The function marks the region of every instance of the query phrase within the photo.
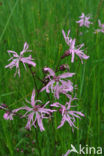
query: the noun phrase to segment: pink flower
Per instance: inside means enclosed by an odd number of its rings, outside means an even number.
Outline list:
[[[100,29],[96,29],[94,33],[96,33],[100,32],[104,33],[104,24],[101,24],[101,21],[99,19],[98,22]]]
[[[73,90],[72,82],[69,80],[64,81],[63,79],[65,79],[69,77],[73,77],[72,76],[76,74],[74,73],[69,73],[69,72],[61,74],[62,75],[56,76],[56,75],[54,71],[50,68],[46,68],[48,67],[44,68],[44,71],[47,71],[49,73],[46,77],[46,80],[48,77],[49,81],[46,86],[44,86],[41,90],[41,92],[45,90],[46,90],[47,93],[50,93],[50,88],[51,90],[51,92],[55,94],[54,95],[58,100],[59,98],[59,93],[63,93],[72,92]]]
[[[82,52],[84,51],[80,49],[84,46],[84,44],[80,44],[79,47],[78,45],[76,49],[75,44],[76,40],[68,37],[70,32],[70,30],[68,30],[68,33],[66,37],[65,33],[63,29],[62,31],[65,41],[69,47],[69,50],[65,51],[64,55],[61,57],[62,59],[67,56],[72,55],[71,62],[73,63],[74,62],[74,58],[75,54],[78,55],[81,60],[81,61],[83,65],[83,59],[87,59],[90,57],[86,55]]]
[[[71,106],[71,101],[75,99],[76,98],[72,99],[68,102],[67,101],[65,105],[63,105],[57,102],[52,104],[51,106],[56,107],[60,107],[59,111],[60,111],[62,115],[62,119],[60,125],[56,128],[59,128],[63,126],[65,122],[68,122],[69,124],[72,128],[73,131],[73,127],[77,128],[74,123],[75,123],[76,119],[75,121],[75,118],[79,118],[80,120],[80,116],[83,116],[84,118],[84,114],[82,114],[82,113],[78,111],[74,111],[70,110],[72,108],[70,107],[75,107],[75,106]]]
[[[67,36],[64,31],[63,29],[62,32],[64,38],[67,45],[69,46],[72,40],[72,38],[69,38],[69,36],[70,30],[68,30]]]
[[[36,65],[36,63],[34,63],[31,55],[30,55],[27,57],[22,56],[25,54],[23,53],[30,52],[32,51],[27,49],[30,47],[28,46],[27,42],[25,42],[23,50],[20,52],[20,55],[17,54],[17,52],[9,50],[8,53],[10,54],[11,53],[13,55],[8,61],[12,60],[11,63],[10,63],[4,67],[7,68],[13,69],[11,68],[16,67],[16,71],[15,75],[16,77],[17,72],[20,77],[20,72],[19,63],[22,62],[26,70],[26,68],[25,63],[33,66],[34,68]]]
[[[21,117],[27,117],[28,120],[26,126],[27,129],[31,129],[31,128],[33,125],[36,129],[36,121],[40,129],[40,131],[44,131],[45,130],[43,124],[42,120],[45,118],[49,118],[45,115],[49,115],[48,116],[55,111],[57,110],[53,110],[45,108],[49,103],[48,101],[46,104],[42,105],[36,105],[36,103],[41,103],[43,102],[39,100],[35,100],[35,92],[34,88],[32,94],[31,98],[31,102],[27,101],[30,105],[31,103],[31,107],[26,106],[22,107],[19,108],[12,111],[13,113],[16,112],[20,111],[21,110],[26,110],[26,113]]]
[[[13,120],[13,116],[17,114],[15,113],[19,111],[19,109],[15,109],[12,111],[6,111],[8,112],[4,113],[3,118],[6,120]]]
[[[54,94],[54,98],[55,96],[58,100],[59,98],[60,93],[65,94],[67,96],[68,91],[69,92],[73,92],[73,85],[71,81],[69,80],[66,81],[62,80],[61,81],[62,85],[59,85],[58,83],[53,87],[52,91]],[[68,98],[69,98],[69,97],[68,96]]]
[[[20,108],[16,109],[15,109],[11,111],[6,111],[8,112],[4,113],[3,118],[6,120],[13,120],[13,116],[15,116],[18,111],[22,109]]]
[[[9,112],[5,112],[7,113],[4,113],[3,118],[6,120],[13,120],[13,114]]]
[[[93,23],[89,21],[90,17],[91,16],[88,17],[84,15],[86,14],[82,13],[83,14],[79,17],[80,19],[81,20],[75,22],[78,23],[79,23],[80,27],[85,26],[89,28],[89,25]]]
[[[77,40],[73,39],[70,44],[70,46],[69,50],[66,51],[62,57],[63,59],[65,56],[72,55],[71,61],[73,64],[74,60],[75,54],[78,55],[81,60],[82,65],[83,63],[83,59],[87,59],[90,57],[86,55],[82,52],[84,51],[80,49],[84,46],[84,44],[80,44],[76,49],[75,44],[76,41]]]

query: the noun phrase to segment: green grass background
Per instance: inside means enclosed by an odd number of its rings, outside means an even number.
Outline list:
[[[45,66],[48,66],[54,69],[56,66],[60,57],[68,48],[63,38],[61,30],[64,29],[67,33],[67,29],[71,29],[71,37],[77,39],[77,44],[85,43],[85,53],[90,56],[89,60],[84,62],[83,66],[77,56],[74,64],[70,64],[70,56],[61,62],[64,63],[68,63],[70,67],[70,71],[77,73],[73,80],[74,84],[78,84],[77,96],[79,99],[77,103],[78,105],[78,110],[82,110],[86,117],[76,123],[80,130],[75,129],[73,134],[71,128],[67,123],[61,128],[57,130],[56,128],[59,124],[61,119],[56,113],[51,121],[45,121],[44,124],[46,129],[44,133],[39,131],[41,130],[32,128],[31,132],[24,129],[26,121],[15,117],[15,120],[11,121],[5,121],[3,118],[4,111],[0,110],[0,156],[60,156],[68,150],[72,143],[78,150],[79,144],[91,146],[97,147],[100,146],[104,148],[104,74],[104,34],[101,33],[97,34],[92,33],[98,26],[97,20],[100,19],[103,24],[104,22],[104,0],[1,0],[0,3],[0,103],[5,103],[11,108],[17,108],[23,105],[25,97],[30,100],[30,98],[34,84],[32,76],[28,68],[26,72],[22,65],[21,67],[21,77],[19,78],[13,76],[15,69],[11,70],[3,68],[8,64],[9,57],[7,51],[8,50],[14,50],[18,52],[22,50],[24,42],[27,41],[30,47],[33,51],[32,55],[35,59],[37,66],[35,70],[39,76],[43,76],[41,69]],[[90,28],[79,28],[76,22],[83,11],[86,14],[90,14],[91,18],[94,23]],[[40,98],[45,102],[47,101],[45,94],[43,93]],[[37,82],[37,84],[40,88],[41,83]],[[84,34],[80,36],[80,31]],[[18,153],[16,148],[20,148]],[[78,154],[70,154],[73,156]],[[22,148],[24,152],[21,152]]]

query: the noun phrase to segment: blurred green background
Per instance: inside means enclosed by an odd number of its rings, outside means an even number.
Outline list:
[[[5,69],[5,67],[8,63],[9,56],[6,50],[13,50],[19,53],[22,49],[25,41],[29,42],[29,48],[33,50],[32,55],[37,65],[35,70],[39,76],[43,77],[42,69],[45,65],[55,69],[56,66],[60,57],[68,48],[62,35],[62,29],[66,30],[71,29],[71,38],[76,38],[77,44],[84,43],[85,45],[85,53],[90,56],[89,60],[85,61],[83,65],[81,64],[80,60],[76,55],[74,64],[70,64],[70,56],[60,63],[68,63],[70,67],[70,71],[76,73],[73,80],[74,84],[78,84],[77,96],[79,99],[76,103],[78,106],[78,110],[81,110],[86,116],[76,123],[80,130],[75,129],[73,134],[71,127],[66,123],[61,129],[56,129],[59,124],[61,119],[59,115],[55,114],[53,119],[49,121],[44,121],[45,131],[41,133],[38,127],[37,129],[32,128],[31,132],[24,129],[27,120],[16,118],[12,121],[5,121],[3,118],[4,111],[0,110],[0,156],[60,156],[68,150],[72,143],[78,150],[79,144],[86,145],[96,147],[100,146],[104,148],[104,74],[104,33],[95,34],[93,33],[96,28],[98,28],[98,18],[104,24],[104,0],[31,0],[1,0],[0,3],[0,103],[5,103],[11,108],[17,108],[23,105],[25,98],[30,99],[34,84],[32,76],[29,69],[26,72],[24,68],[21,64],[21,77],[16,76],[14,79],[14,74],[15,70]],[[93,23],[89,28],[79,28],[76,22],[83,11],[86,15],[90,15]],[[43,103],[47,101],[47,97],[44,93],[39,96]],[[42,85],[38,82],[37,82],[38,88]],[[71,155],[73,156],[78,154],[72,153]],[[83,35],[79,35],[81,31]],[[62,100],[64,103],[65,99]]]

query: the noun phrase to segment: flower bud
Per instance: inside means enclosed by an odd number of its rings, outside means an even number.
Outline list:
[[[68,50],[66,51],[65,52],[63,56],[61,56],[62,59],[70,55],[70,51]]]
[[[19,148],[17,148],[16,151],[19,152]]]
[[[5,104],[0,105],[5,108],[9,107]]]
[[[67,64],[63,64],[59,67],[60,71],[63,71],[67,69],[69,72],[69,65]]]

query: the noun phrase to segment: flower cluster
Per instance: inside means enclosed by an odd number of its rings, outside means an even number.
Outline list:
[[[41,100],[35,100],[35,90],[34,88],[32,94],[31,98],[31,102],[27,101],[31,106],[32,107],[26,106],[26,105],[19,108],[15,109],[11,111],[6,110],[8,111],[5,113],[4,114],[4,119],[9,120],[13,120],[13,116],[15,116],[18,112],[19,111],[23,110],[26,111],[24,115],[20,116],[22,118],[26,118],[27,120],[26,129],[32,130],[31,129],[31,128],[33,125],[36,129],[36,124],[38,124],[40,131],[44,131],[45,130],[43,124],[43,119],[47,119],[51,116],[53,112],[60,112],[62,116],[62,120],[60,125],[57,127],[59,128],[63,126],[66,120],[72,128],[73,130],[73,127],[77,127],[75,125],[75,118],[80,118],[80,116],[84,116],[85,115],[80,112],[76,111],[72,111],[70,110],[72,106],[71,107],[71,102],[77,98],[72,98],[73,90],[75,88],[73,85],[73,83],[68,79],[72,77],[76,74],[75,73],[67,72],[61,73],[63,74],[57,75],[52,69],[48,67],[46,67],[45,66],[44,71],[47,75],[44,77],[45,85],[41,88],[40,93],[46,90],[46,93],[48,93],[52,92],[54,96],[54,98],[58,100],[60,98],[60,94],[64,94],[69,100],[65,105],[58,102],[56,102],[52,104],[50,104],[50,108],[46,108],[46,107],[49,103],[49,101],[44,104],[43,104]],[[23,53],[27,51],[28,47],[28,45],[26,48],[27,42],[26,44],[25,42],[23,51],[20,53],[20,57],[16,52],[10,51],[8,51],[13,53],[13,55],[12,62],[7,66],[5,67],[11,67],[11,63],[12,65],[15,59],[17,61],[16,64],[13,65],[16,66],[16,70],[20,71],[19,66],[19,61],[23,62],[24,65],[23,59],[24,61],[25,59],[25,63],[35,66],[35,63],[27,60],[27,62],[26,63],[26,58],[23,58]],[[69,69],[68,65],[60,65],[64,67],[63,69],[68,69],[69,71]],[[61,109],[57,110],[56,108],[58,107]],[[52,109],[54,106],[55,108],[56,109]],[[16,59],[14,58],[15,56],[16,58]],[[18,67],[17,65],[18,63]],[[67,66],[67,68],[65,67]]]
[[[81,117],[85,117],[85,116],[82,112],[78,111],[75,110],[76,106],[73,101],[77,100],[76,95],[74,92],[77,87],[78,86],[73,83],[73,76],[75,76],[75,73],[70,71],[69,64],[61,64],[61,61],[64,61],[66,57],[71,57],[71,63],[74,63],[76,55],[80,58],[82,65],[84,60],[90,59],[88,58],[90,57],[86,55],[82,49],[84,47],[84,43],[77,45],[75,37],[74,39],[69,36],[71,31],[70,32],[70,28],[67,33],[67,35],[64,30],[62,30],[62,34],[66,43],[68,47],[68,49],[64,51],[64,52],[60,58],[60,61],[58,65],[55,69],[50,68],[49,66],[47,67],[43,67],[44,77],[42,78],[38,77],[36,72],[33,72],[31,66],[36,68],[36,63],[32,60],[34,60],[31,55],[23,56],[29,52],[29,53],[33,51],[29,49],[29,45],[25,42],[22,50],[19,55],[16,51],[8,50],[9,56],[10,54],[10,59],[7,61],[11,61],[7,66],[6,64],[5,68],[9,68],[11,69],[15,67],[16,69],[14,76],[19,75],[20,78],[20,63],[23,64],[24,68],[27,69],[26,66],[28,66],[32,75],[34,80],[34,84],[35,88],[33,86],[33,89],[30,101],[26,100],[24,105],[12,110],[5,104],[1,104],[0,106],[0,110],[6,111],[2,117],[6,120],[13,120],[16,115],[17,117],[17,115],[21,118],[25,118],[26,120],[26,124],[25,128],[29,130],[31,130],[33,126],[35,128],[39,128],[41,132],[45,130],[44,125],[44,120],[49,118],[54,117],[54,113],[59,113],[57,114],[61,116],[61,119],[60,124],[57,125],[57,129],[61,128],[66,122],[71,128],[74,132],[74,128],[78,128],[76,124],[76,118],[81,120]],[[86,16],[83,12],[82,14],[79,21],[75,22],[78,23],[80,27],[85,27],[89,28],[91,24],[93,24],[90,20],[90,16]],[[99,19],[98,21],[99,29],[95,29],[95,33],[101,32],[104,33],[104,23],[103,25]],[[71,144],[71,150],[69,149],[64,156],[68,156],[73,151],[77,153],[76,149]],[[40,94],[43,94],[44,91],[47,95],[47,98],[45,102],[44,101],[45,99],[41,101],[39,97]],[[37,78],[42,84],[40,90],[37,86]],[[79,28],[77,29],[83,29],[81,28],[77,27]],[[51,96],[53,98],[50,98],[50,94]],[[82,32],[79,33],[82,34]]]
[[[84,118],[84,114],[80,112],[70,110],[72,106],[71,107],[71,102],[77,98],[72,98],[73,90],[75,88],[77,88],[75,86],[69,78],[71,78],[76,74],[74,73],[69,72],[69,66],[64,64],[59,67],[59,71],[63,71],[67,69],[68,71],[61,74],[57,74],[57,72],[54,72],[53,69],[52,69],[48,67],[44,67],[44,70],[43,70],[46,74],[43,81],[44,81],[44,85],[41,89],[38,94],[39,94],[45,90],[47,94],[51,93],[49,92],[53,93],[55,99],[58,100],[60,99],[60,94],[62,94],[67,97],[67,98],[69,102],[66,102],[66,104],[60,104],[58,101],[49,105],[50,101],[46,102],[46,104],[43,104],[41,100],[35,100],[35,97],[36,93],[34,88],[32,93],[31,100],[32,101],[25,101],[31,105],[31,107],[30,107],[27,105],[21,107],[13,110],[7,110],[3,117],[4,117],[5,120],[13,120],[13,116],[16,116],[19,110],[20,111],[25,111],[25,114],[19,117],[22,118],[26,118],[27,120],[26,129],[32,130],[31,129],[31,128],[33,125],[36,129],[36,125],[38,125],[40,129],[40,131],[44,131],[45,129],[43,125],[43,119],[47,119],[52,116],[52,113],[57,112],[57,111],[61,113],[62,119],[62,120],[58,128],[62,127],[66,121],[67,121],[72,128],[73,131],[73,127],[77,127],[75,125],[75,118],[79,118],[80,120],[80,116],[83,116]],[[9,50],[8,52],[13,54],[13,57],[9,60],[13,60],[12,61],[9,65],[6,66],[7,69],[9,67],[10,69],[16,66],[16,74],[17,72],[20,77],[20,71],[19,62],[22,62],[25,68],[25,63],[34,67],[36,66],[36,63],[33,62],[31,56],[31,54],[29,57],[25,57],[22,55],[26,52],[31,52],[31,50],[28,50],[28,45],[29,44],[25,43],[22,52],[21,51],[19,56],[15,51],[11,51]],[[73,40],[66,36],[63,30],[64,37],[67,44],[72,44]],[[46,107],[48,104],[50,108],[46,108]],[[55,109],[51,109],[54,107]],[[57,107],[58,108],[60,109],[57,110]],[[69,30],[68,34],[70,32]]]
[[[26,100],[27,104],[23,105],[16,109],[10,110],[10,109],[3,106],[4,105],[0,106],[0,109],[2,109],[6,111],[3,116],[5,120],[13,120],[14,116],[19,115],[21,119],[22,118],[26,118],[27,119],[27,123],[25,127],[27,129],[31,130],[32,126],[36,128],[37,126],[40,128],[40,132],[45,130],[43,122],[44,119],[47,119],[53,116],[54,116],[53,112],[58,112],[60,116],[61,115],[62,119],[60,123],[57,127],[57,129],[61,128],[66,122],[69,124],[72,129],[77,128],[76,124],[75,123],[77,118],[81,119],[81,117],[84,117],[84,114],[79,111],[73,110],[76,106],[73,105],[72,102],[77,99],[74,94],[74,89],[76,89],[76,85],[72,82],[73,77],[75,73],[70,71],[69,64],[61,64],[61,61],[60,62],[60,66],[58,63],[58,66],[54,70],[49,67],[44,67],[43,70],[44,74],[45,74],[43,78],[37,77],[37,73],[33,74],[32,69],[32,68],[30,68],[31,70],[30,71],[34,79],[34,81],[35,89],[33,89],[31,97],[31,101]],[[31,52],[33,50],[29,50],[29,46],[26,41],[24,44],[23,50],[22,50],[19,55],[18,53],[14,51],[8,50],[9,55],[13,54],[9,61],[12,61],[4,67],[12,69],[14,67],[16,67],[15,77],[17,73],[18,74],[20,78],[20,63],[22,63],[26,70],[26,63],[29,67],[33,66],[34,68],[37,64],[32,60],[34,60],[30,54],[28,57],[23,55],[26,53]],[[72,39],[69,35],[70,35],[70,30],[68,30],[67,35],[63,29],[62,33],[66,43],[69,48],[64,53],[59,60],[65,60],[64,59],[65,57],[70,56],[71,56],[71,63],[75,62],[75,55],[76,55],[81,59],[81,63],[83,63],[83,59],[86,60],[90,57],[86,55],[82,49],[84,45],[85,44],[76,45],[76,38]],[[80,16],[80,20],[76,22],[79,23],[80,27],[85,26],[89,28],[90,24],[92,24],[93,23],[89,21],[90,17],[84,15],[86,14],[82,13],[83,14]],[[46,103],[36,99],[36,94],[38,98],[40,96],[39,95],[43,93],[44,90],[46,94],[48,94]],[[41,88],[39,89],[37,88],[37,84],[36,80],[37,78],[43,83]],[[103,32],[104,26],[99,19],[99,25],[100,29],[97,31],[102,32]],[[50,92],[52,96],[53,95],[54,102],[51,102],[51,101],[49,97]],[[65,97],[63,102],[60,103],[60,99],[62,98]],[[22,112],[21,116],[19,113]]]

